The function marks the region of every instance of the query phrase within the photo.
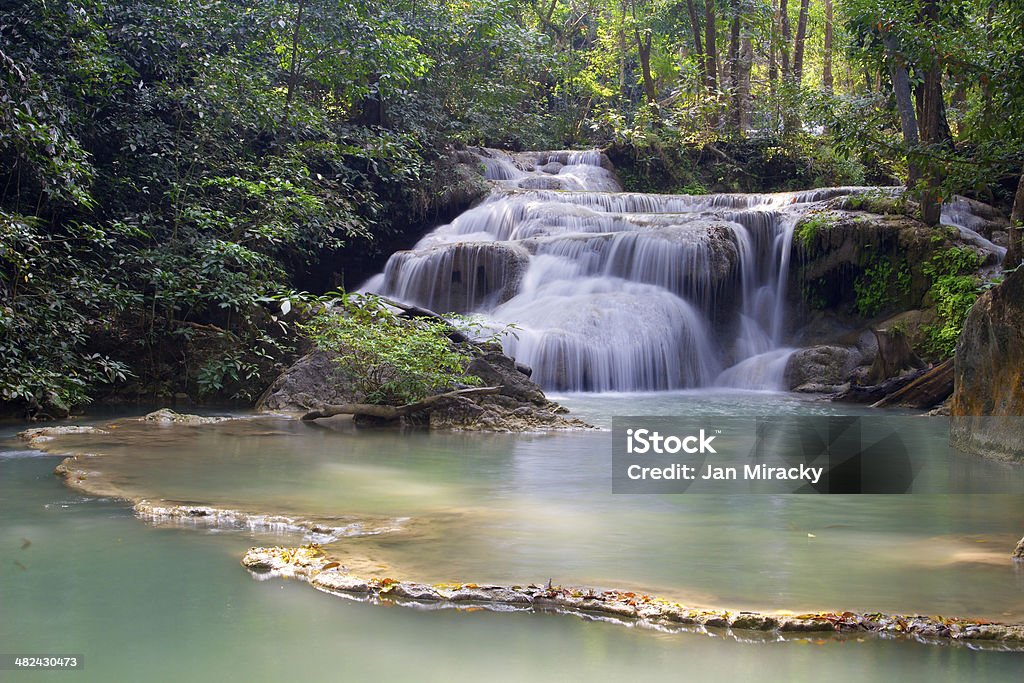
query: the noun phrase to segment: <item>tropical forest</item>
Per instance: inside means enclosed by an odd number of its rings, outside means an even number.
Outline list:
[[[1011,0],[0,0],[0,606],[0,672],[27,679],[26,670],[74,669],[79,680],[279,680],[290,677],[385,681],[628,681],[662,676],[715,680],[1019,680],[1024,658],[1024,3]]]

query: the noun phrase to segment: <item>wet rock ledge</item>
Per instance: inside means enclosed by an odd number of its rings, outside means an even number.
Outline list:
[[[556,611],[588,618],[643,625],[664,630],[679,629],[726,635],[741,640],[772,636],[780,638],[796,634],[872,633],[893,637],[908,637],[931,643],[970,643],[971,647],[1024,651],[1024,625],[997,623],[966,619],[873,613],[833,612],[796,615],[697,609],[644,594],[616,590],[600,591],[590,588],[546,585],[509,586],[456,583],[432,585],[384,578],[363,579],[349,574],[346,568],[314,544],[294,548],[274,547],[251,547],[242,559],[242,565],[261,578],[278,576],[305,580],[318,590],[336,595],[405,605],[437,608],[474,606],[501,611],[520,609]]]
[[[404,414],[396,422],[406,425],[428,426],[432,429],[459,431],[521,432],[592,428],[589,424],[566,415],[567,409],[547,399],[540,387],[530,379],[531,370],[503,354],[496,343],[470,347],[473,358],[465,374],[479,379],[485,387],[492,387],[494,391],[469,390],[468,395],[452,395],[442,402],[431,405],[429,410]],[[345,375],[331,353],[314,350],[302,358],[282,374],[259,400],[256,409],[263,412],[305,413],[304,420],[336,414],[330,407],[361,405],[352,379]]]

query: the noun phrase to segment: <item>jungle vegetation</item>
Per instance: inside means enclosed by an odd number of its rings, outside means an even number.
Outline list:
[[[699,192],[726,178],[703,178],[694,165],[707,156],[734,162],[735,172],[771,188],[894,180],[916,194],[924,221],[935,224],[942,201],[956,191],[1011,209],[1024,158],[1024,6],[1013,0],[394,0],[0,0],[0,401],[27,411],[55,413],[114,392],[152,396],[175,393],[252,399],[296,344],[280,310],[280,292],[336,285],[309,278],[328,260],[363,258],[440,211],[451,186],[448,151],[467,144],[519,148],[607,147],[633,188]],[[1010,260],[1019,263],[1019,239],[1013,239]]]

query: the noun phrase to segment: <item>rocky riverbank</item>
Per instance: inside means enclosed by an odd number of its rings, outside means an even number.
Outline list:
[[[589,424],[566,415],[567,409],[547,399],[540,386],[530,379],[531,370],[502,353],[497,344],[477,345],[462,343],[473,357],[466,370],[467,375],[478,379],[485,386],[498,388],[492,393],[471,395],[455,395],[429,409],[402,416],[394,421],[402,424],[427,426],[433,430],[515,432],[592,428]],[[326,407],[357,404],[360,399],[354,379],[343,371],[329,352],[313,351],[302,358],[282,374],[259,400],[256,407],[260,412],[308,414]]]
[[[387,578],[362,578],[349,574],[341,559],[334,559],[315,544],[299,547],[251,547],[240,562],[258,577],[276,576],[303,580],[325,593],[386,604],[421,607],[476,607],[498,611],[521,610],[548,611],[630,625],[644,625],[662,630],[688,630],[737,639],[783,639],[794,636],[845,634],[872,634],[908,638],[927,643],[957,643],[985,649],[1024,650],[1024,625],[942,617],[850,612],[823,612],[804,614],[766,613],[694,608],[654,596],[624,590],[599,590],[587,587],[553,585],[550,579],[545,585],[480,585],[473,583],[428,584]]]

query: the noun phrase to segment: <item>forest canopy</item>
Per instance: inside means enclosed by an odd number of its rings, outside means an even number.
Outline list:
[[[188,1],[0,0],[0,400],[52,413],[90,400],[112,385],[131,381],[141,394],[188,392],[251,398],[293,345],[272,297],[310,283],[307,275],[329,256],[373,253],[381,241],[425,219],[447,187],[446,151],[464,145],[528,148],[601,147],[617,149],[635,186],[696,192],[707,189],[679,167],[687,149],[746,143],[763,159],[788,154],[810,170],[792,183],[905,183],[920,199],[924,221],[935,224],[943,199],[961,192],[1009,209],[1024,160],[1024,7],[1013,0],[688,0],[419,0],[382,2],[325,0]]]

